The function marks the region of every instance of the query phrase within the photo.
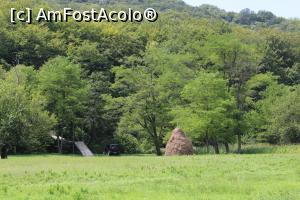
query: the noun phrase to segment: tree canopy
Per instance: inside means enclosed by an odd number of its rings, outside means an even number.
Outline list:
[[[192,140],[195,146],[213,146],[217,154],[220,145],[224,145],[229,152],[229,144],[238,144],[237,152],[241,152],[243,144],[250,142],[267,142],[275,144],[300,143],[299,113],[300,47],[300,20],[280,18],[267,11],[254,12],[246,8],[239,13],[228,12],[211,5],[192,7],[179,0],[158,1],[152,0],[116,1],[80,0],[19,0],[13,1],[1,0],[0,21],[0,146],[7,146],[16,153],[49,151],[54,144],[49,135],[53,134],[63,137],[68,141],[83,140],[96,152],[100,153],[107,143],[120,143],[123,150],[130,153],[143,152],[154,152],[160,156],[172,129],[178,126],[183,129]],[[61,10],[65,5],[79,10],[105,8],[118,10],[130,7],[134,9],[154,8],[160,13],[157,22],[125,23],[113,23],[41,22],[9,24],[9,11],[12,6],[18,9],[31,7],[35,13],[39,7]],[[58,150],[63,151],[63,144],[58,144]]]

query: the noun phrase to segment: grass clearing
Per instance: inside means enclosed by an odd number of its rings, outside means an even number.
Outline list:
[[[102,157],[86,158],[75,156],[43,155],[33,156],[11,156],[8,160],[0,160],[0,199],[56,200],[87,199],[95,200],[104,199],[167,199],[240,200],[295,200],[300,199],[300,157],[299,153],[242,155],[203,155],[184,157],[129,156],[113,157]]]
[[[242,152],[240,153],[245,154],[276,154],[299,153],[300,155],[300,145],[274,145],[263,143],[258,143],[254,144],[251,144],[243,145]],[[209,152],[207,152],[207,148],[205,147],[201,147],[196,149],[196,153],[199,154],[215,154],[213,147],[209,146]],[[237,145],[231,145],[230,148],[230,152],[232,153],[236,153]],[[225,148],[222,144],[219,147],[221,153],[226,153]]]

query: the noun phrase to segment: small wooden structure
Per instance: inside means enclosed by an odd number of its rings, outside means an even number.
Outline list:
[[[57,143],[61,145],[63,144],[61,143],[72,144],[73,146],[73,153],[75,152],[74,150],[74,146],[76,146],[79,151],[82,155],[82,156],[87,157],[91,157],[95,155],[92,152],[83,141],[73,141],[75,142],[67,140],[64,138],[60,136],[57,136],[53,134],[50,134],[53,139],[59,142]],[[62,149],[61,147],[60,151],[61,153],[61,149]]]
[[[83,141],[77,141],[79,142],[75,142],[75,145],[79,151],[80,151],[82,155],[86,157],[90,157],[94,156],[92,152],[91,151]]]

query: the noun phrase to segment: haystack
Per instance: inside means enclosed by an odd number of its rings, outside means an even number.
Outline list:
[[[166,156],[179,155],[192,155],[193,153],[193,146],[191,140],[188,139],[185,134],[180,128],[177,128],[173,130],[171,137],[168,142],[166,147],[165,154]]]

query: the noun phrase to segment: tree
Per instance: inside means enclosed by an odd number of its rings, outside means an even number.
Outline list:
[[[280,98],[276,99],[276,103],[271,107],[270,114],[275,117],[273,118],[270,116],[268,119],[267,129],[269,134],[278,134],[280,139],[280,143],[286,144],[293,143],[300,143],[300,107],[299,103],[300,97],[300,89],[299,85],[294,87],[288,88],[288,93]],[[266,94],[269,95],[271,94]]]
[[[244,115],[246,111],[245,98],[245,84],[256,71],[256,64],[259,56],[254,46],[243,42],[240,38],[242,36],[229,33],[231,34],[224,34],[220,36],[213,36],[210,38],[210,42],[207,47],[214,57],[211,58],[217,63],[217,69],[223,72],[224,77],[229,80],[228,89],[232,88],[235,94],[237,112],[235,112],[235,118],[236,124],[234,132],[237,136],[237,140],[238,146],[237,152],[240,153],[241,152],[242,138],[246,131],[245,120]]]
[[[257,99],[259,100],[254,103],[255,110],[253,110],[246,115],[251,125],[251,130],[254,134],[254,138],[259,141],[275,144],[300,143],[300,129],[299,125],[300,119],[300,108],[299,104],[300,94],[299,86],[290,87],[280,84],[273,80],[267,84],[265,90],[260,93],[261,98]]]
[[[84,122],[84,118],[86,111],[87,100],[89,88],[87,81],[81,78],[82,70],[79,65],[74,64],[70,62],[67,58],[61,57],[57,57],[47,62],[41,69],[38,74],[38,92],[46,98],[46,107],[49,112],[54,114],[57,118],[58,122],[56,130],[57,130],[57,136],[63,137],[74,140],[76,135],[75,134],[75,130],[83,130],[85,125]],[[62,142],[57,146],[60,153],[62,150]]]
[[[229,143],[232,143],[233,135],[234,122],[232,113],[234,112],[234,106],[235,102],[233,97],[227,89],[228,82],[219,75],[221,74],[203,71],[198,74],[196,78],[185,86],[182,92],[183,104],[176,107],[173,111],[175,118],[174,122],[181,126],[193,138],[197,141],[205,143],[207,147],[211,144],[214,148],[216,153],[219,154],[219,143],[225,144],[227,150],[229,151]]]
[[[294,83],[293,79],[289,78],[288,72],[290,71],[294,71],[292,68],[295,63],[296,59],[295,54],[290,43],[286,40],[280,37],[281,36],[275,36],[275,35],[269,37],[266,42],[265,53],[265,54],[260,64],[260,71],[263,72],[271,72],[280,77],[280,79],[279,79],[281,83],[289,84],[293,84]]]
[[[25,26],[17,28],[13,31],[5,29],[0,31],[0,37],[1,41],[3,41],[0,45],[0,55],[7,63],[7,65],[15,65],[19,64],[32,65],[38,68],[46,61],[50,58],[54,57],[57,55],[64,55],[64,40],[55,33],[50,31],[45,27],[37,25],[32,25],[30,26]]]
[[[290,68],[289,68],[286,70],[287,78],[288,83],[292,85],[296,85],[300,83],[300,63],[296,63]]]
[[[278,22],[278,20],[276,16],[271,12],[267,11],[258,11],[257,16],[257,21],[265,23],[269,25],[274,24],[277,22]]]
[[[109,81],[109,76],[108,76],[101,72],[93,72],[90,76],[88,81],[90,86],[88,97],[87,105],[87,109],[85,115],[85,119],[87,126],[87,132],[90,139],[90,143],[95,147],[102,149],[100,145],[104,146],[109,143],[113,141],[113,134],[116,128],[117,123],[113,115],[113,111],[107,109],[107,101],[105,97],[110,94],[111,90],[110,88],[111,84]]]
[[[185,56],[174,54],[170,54],[164,50],[150,45],[144,58],[139,62],[129,68],[124,67],[114,68],[116,78],[115,82],[112,86],[114,90],[119,92],[119,98],[116,98],[118,102],[123,102],[123,113],[118,128],[118,132],[124,132],[125,130],[120,128],[123,123],[130,121],[134,122],[133,130],[133,134],[137,132],[135,131],[140,129],[144,130],[139,132],[141,135],[146,133],[148,139],[154,147],[157,155],[161,155],[160,149],[162,145],[162,141],[164,136],[172,126],[170,123],[170,116],[169,112],[173,104],[176,104],[180,96],[180,92],[185,84],[191,76],[192,72],[186,65],[185,60],[186,62]]]
[[[69,51],[70,57],[75,61],[81,64],[84,69],[89,73],[100,71],[104,71],[109,65],[110,64],[108,60],[108,52],[107,50],[103,52],[99,52],[98,48],[98,43],[95,42],[93,43],[86,41],[82,41],[84,42],[80,46],[73,48],[72,47]]]
[[[28,79],[28,74],[26,74],[27,68],[19,66],[14,68],[8,73],[6,75],[5,79],[0,80],[0,94],[1,92],[0,101],[0,148],[3,152],[7,151],[9,147],[13,149],[15,153],[19,147],[24,151],[31,152],[36,151],[40,152],[45,151],[49,143],[49,138],[48,134],[55,124],[55,120],[54,117],[44,110],[43,104],[43,100],[40,96],[29,93],[26,89],[25,84]]]
[[[248,8],[241,10],[239,14],[239,18],[237,20],[238,23],[245,25],[250,25],[255,23],[257,19],[257,17],[254,11],[252,11]]]
[[[120,70],[126,70],[134,74],[136,78],[135,83],[137,88],[136,92],[127,97],[121,97],[125,103],[123,116],[121,117],[121,121],[131,121],[145,130],[148,135],[151,142],[154,146],[157,155],[161,155],[161,151],[162,139],[165,133],[169,122],[167,114],[168,113],[166,101],[161,96],[161,92],[158,87],[157,81],[157,77],[155,77],[155,71],[150,67],[141,67],[133,69],[127,69],[121,68],[115,71],[118,74]],[[120,125],[118,131],[121,132],[123,131]]]
[[[248,109],[248,110],[253,109],[255,109],[255,103],[256,103],[264,98],[264,94],[268,87],[277,84],[278,79],[279,77],[278,76],[274,76],[272,73],[268,72],[263,74],[262,73],[254,75],[250,80],[248,80],[245,86],[246,94],[246,101],[245,99]]]

